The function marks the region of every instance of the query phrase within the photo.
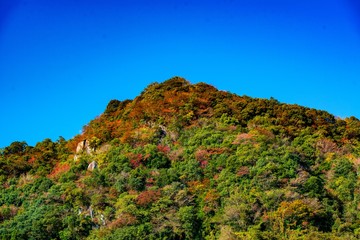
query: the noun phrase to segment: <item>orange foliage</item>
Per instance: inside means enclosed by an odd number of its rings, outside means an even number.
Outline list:
[[[211,211],[215,211],[219,206],[219,201],[220,195],[215,191],[217,190],[212,189],[208,191],[205,196],[204,199],[205,206],[203,208],[204,212],[208,212],[207,213]]]
[[[109,228],[114,229],[121,227],[135,224],[137,221],[136,217],[133,215],[129,213],[121,213],[119,217],[110,223],[108,224]]]
[[[75,137],[67,142],[67,148],[74,152],[76,151],[77,146],[79,142],[80,142],[87,138],[83,135],[76,135]]]
[[[28,161],[28,163],[32,164],[33,163],[37,160],[36,159],[33,155]]]
[[[131,189],[129,191],[128,189],[128,194],[131,195],[136,195],[139,193],[135,190]]]
[[[187,182],[188,188],[189,186],[189,190],[192,194],[193,193],[197,192],[202,191],[207,188],[210,184],[210,180],[206,178],[201,181],[191,181]]]

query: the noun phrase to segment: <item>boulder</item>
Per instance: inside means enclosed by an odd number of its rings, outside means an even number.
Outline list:
[[[98,168],[98,165],[96,161],[92,161],[88,166],[87,170],[89,171],[93,171],[94,169]]]

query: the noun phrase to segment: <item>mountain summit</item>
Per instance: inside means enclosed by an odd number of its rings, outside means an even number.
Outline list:
[[[174,77],[162,83],[152,83],[134,100],[111,100],[103,113],[83,128],[83,132],[68,141],[60,137],[56,142],[46,139],[32,147],[23,142],[14,142],[0,152],[0,238],[6,239],[226,239],[360,239],[360,202],[359,181],[360,149],[360,121],[354,117],[339,119],[326,112],[295,105],[281,103],[274,99],[260,99],[242,96],[219,90],[205,83],[192,84],[181,77]]]
[[[235,126],[248,130],[256,125],[266,125],[275,134],[284,137],[294,138],[307,129],[313,133],[317,132],[334,138],[338,141],[350,141],[360,135],[357,129],[359,122],[356,118],[338,119],[326,112],[295,105],[283,104],[274,99],[257,99],[244,96],[239,96],[228,92],[220,91],[212,86],[205,83],[192,84],[183,78],[175,77],[161,83],[150,84],[136,99],[123,101],[111,100],[104,113],[98,118],[90,122],[84,129],[83,137],[91,137],[95,136],[105,142],[118,138],[124,140],[135,137],[132,131],[140,127],[151,129],[161,126],[165,126],[174,130],[198,126],[198,127],[207,122],[231,119]]]

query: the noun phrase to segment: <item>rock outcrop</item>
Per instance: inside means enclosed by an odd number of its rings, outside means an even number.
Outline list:
[[[89,141],[86,139],[78,143],[76,150],[77,155],[79,153],[83,153],[90,154],[95,150],[93,149],[89,146]]]
[[[87,139],[82,140],[84,141],[79,142],[76,149],[76,153],[74,157],[75,162],[78,159],[79,155],[84,153],[85,154],[91,155],[95,150],[94,149],[90,147],[89,142]]]

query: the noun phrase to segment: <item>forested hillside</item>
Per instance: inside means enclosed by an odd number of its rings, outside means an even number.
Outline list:
[[[56,142],[48,139],[29,147],[26,142],[15,142],[0,151],[0,239],[6,239],[345,239],[360,239],[360,194],[359,183],[360,147],[360,121],[354,117],[340,119],[326,112],[295,105],[281,103],[274,99],[258,99],[222,91],[204,83],[192,84],[181,78],[175,77],[162,83],[152,83],[136,99],[123,101],[111,100],[102,114],[83,128],[83,133],[69,140],[60,137]]]

